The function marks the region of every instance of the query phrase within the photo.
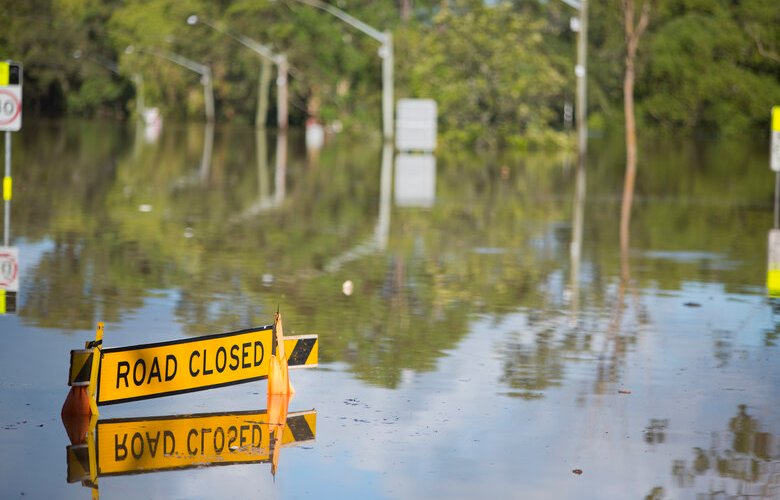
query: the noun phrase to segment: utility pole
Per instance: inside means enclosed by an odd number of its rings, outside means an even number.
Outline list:
[[[126,55],[135,52],[144,53],[175,63],[201,75],[201,81],[204,87],[204,103],[206,119],[207,123],[213,123],[215,114],[212,73],[210,67],[193,61],[183,56],[174,53],[161,51],[156,49],[146,49],[135,48],[129,45],[125,50]]]
[[[575,112],[578,141],[578,153],[580,160],[580,164],[584,164],[584,160],[587,152],[587,52],[588,6],[588,0],[560,0],[578,11],[578,17],[571,22],[572,30],[577,32],[577,62],[575,68],[575,74],[577,79]]]
[[[380,43],[379,55],[382,60],[382,90],[383,136],[385,141],[391,141],[393,137],[393,98],[394,81],[393,77],[394,55],[392,34],[388,31],[382,32],[353,17],[345,12],[331,5],[318,0],[295,0],[301,3],[323,10],[362,32]]]
[[[267,82],[263,81],[268,77],[263,75],[267,71],[267,63],[273,63],[277,65],[277,82],[278,90],[277,95],[278,125],[280,130],[286,130],[288,125],[288,65],[286,55],[282,54],[275,54],[269,47],[239,33],[226,30],[213,23],[202,18],[192,13],[187,19],[187,24],[193,26],[199,23],[233,39],[259,55],[263,61],[263,65],[258,86],[258,103],[256,117],[256,127],[262,128],[265,126],[267,110]]]

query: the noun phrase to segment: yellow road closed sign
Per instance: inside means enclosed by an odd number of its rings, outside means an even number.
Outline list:
[[[267,378],[272,346],[272,325],[252,329],[213,335],[192,339],[107,349],[102,350],[98,379],[97,404],[104,405],[200,390]]]

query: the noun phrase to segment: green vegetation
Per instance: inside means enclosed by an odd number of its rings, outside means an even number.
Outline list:
[[[201,24],[189,26],[185,20],[193,12],[224,30],[240,33],[287,54],[291,67],[291,121],[300,125],[310,116],[329,124],[338,121],[351,129],[365,129],[365,123],[380,123],[381,69],[377,43],[329,14],[292,0],[15,0],[0,0],[0,56],[24,63],[26,114],[45,116],[111,116],[125,119],[135,111],[133,74],[144,76],[146,104],[160,107],[169,119],[201,118],[204,101],[197,74],[138,51],[126,54],[127,46],[171,51],[213,67],[218,121],[254,122],[260,58],[229,38]],[[349,0],[333,4],[371,26],[394,33],[395,49],[396,97],[434,97],[440,105],[440,128],[444,139],[452,143],[494,146],[560,146],[572,142],[562,120],[564,103],[574,101],[575,34],[568,28],[573,9],[558,0],[521,0],[494,2],[475,0],[417,0],[391,1]],[[650,26],[638,49],[636,99],[640,123],[676,130],[702,130],[727,136],[765,128],[770,107],[780,102],[780,8],[775,0],[658,0],[653,3]],[[589,21],[589,95],[592,126],[622,123],[622,71],[625,52],[620,2],[591,2]]]

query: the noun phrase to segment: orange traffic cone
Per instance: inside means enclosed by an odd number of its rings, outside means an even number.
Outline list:
[[[86,386],[72,386],[69,391],[61,411],[61,418],[69,438],[72,444],[80,444],[86,442],[86,435],[89,427],[90,417],[92,413],[90,406],[88,393]]]
[[[295,391],[289,379],[289,373],[287,360],[285,355],[284,342],[284,336],[281,315],[278,311],[275,315],[274,333],[276,344],[276,353],[271,355],[269,366],[268,385],[268,395],[275,395],[280,394],[285,395],[292,395]]]

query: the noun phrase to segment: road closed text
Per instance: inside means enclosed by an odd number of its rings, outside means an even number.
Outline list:
[[[270,326],[261,329],[204,337],[194,340],[142,345],[130,348],[106,349],[101,356],[98,397],[99,405],[197,390],[267,377],[271,348],[272,330]]]

